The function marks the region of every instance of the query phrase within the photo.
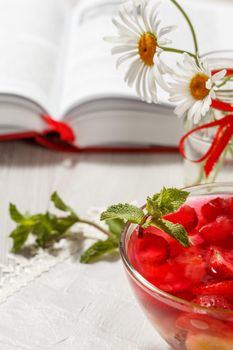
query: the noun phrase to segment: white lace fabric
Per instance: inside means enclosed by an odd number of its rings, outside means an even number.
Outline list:
[[[5,302],[8,298],[33,281],[44,273],[49,271],[55,266],[62,263],[66,260],[79,253],[80,251],[81,241],[86,246],[95,239],[103,238],[99,231],[94,228],[87,225],[77,224],[74,231],[79,233],[78,234],[74,234],[71,240],[62,239],[58,244],[57,242],[51,250],[37,249],[35,255],[28,258],[22,255],[7,253],[7,263],[3,264],[0,263],[0,303]],[[93,208],[89,211],[88,218],[97,222],[98,222],[99,215],[102,210]]]

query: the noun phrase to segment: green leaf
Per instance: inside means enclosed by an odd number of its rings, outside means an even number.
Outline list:
[[[17,223],[21,223],[24,218],[24,216],[22,215],[14,204],[10,203],[9,207],[9,211],[11,219]]]
[[[79,221],[78,219],[71,215],[70,216],[62,218],[57,218],[56,223],[54,227],[55,230],[61,234],[63,234],[68,230],[76,223]]]
[[[50,213],[45,213],[47,214],[42,214],[37,216],[37,221],[34,226],[32,230],[32,233],[37,237],[36,241],[39,246],[42,247],[46,247],[48,243],[52,243],[50,242],[56,240],[67,232],[67,230],[75,224],[78,220],[78,219],[71,215],[67,217],[62,218],[58,218],[58,217]]]
[[[117,239],[109,238],[106,241],[100,240],[95,243],[88,249],[83,253],[80,259],[81,264],[82,263],[87,264],[95,262],[105,255],[115,252],[117,252],[118,248],[119,241]]]
[[[162,219],[160,219],[150,223],[165,232],[178,241],[182,246],[187,247],[190,245],[189,239],[187,233],[185,229],[182,225],[178,224],[170,223],[172,222]]]
[[[10,236],[13,240],[13,243],[12,252],[17,253],[23,246],[27,240],[30,233],[31,229],[29,226],[25,226],[19,225],[21,226],[16,227],[16,229],[11,232]]]
[[[143,213],[142,209],[139,208],[135,206],[128,204],[117,204],[119,205],[114,205],[109,207],[106,211],[101,214],[101,220],[118,219],[129,221],[133,223],[140,224],[144,217],[144,213]]]
[[[152,201],[154,201],[157,205],[158,209],[161,211],[162,215],[165,215],[173,212],[180,208],[185,202],[186,201],[188,196],[189,196],[189,192],[188,192],[174,188],[163,188],[159,195],[157,194],[153,196]]]
[[[122,232],[125,225],[125,221],[121,219],[110,219],[112,220],[107,220],[106,223],[110,232],[111,233],[118,238],[119,238]]]
[[[73,216],[77,217],[76,213],[74,212],[72,208],[65,204],[65,203],[58,194],[57,192],[54,192],[51,197],[51,201],[53,202],[55,207],[60,210],[62,211],[71,213]]]
[[[158,217],[158,218],[162,216],[162,214],[158,206],[158,205],[157,201],[149,197],[147,199],[146,209],[150,216],[154,217]]]
[[[32,234],[36,236],[36,241],[38,245],[39,246],[45,248],[47,243],[48,243],[51,238],[51,236],[53,233],[53,227],[56,221],[56,217],[48,213],[44,214],[42,214],[38,216],[38,219],[34,226],[32,230]]]

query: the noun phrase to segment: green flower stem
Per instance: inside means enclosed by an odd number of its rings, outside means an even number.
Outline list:
[[[199,174],[197,179],[193,185],[197,185],[202,183],[202,182],[205,178],[204,168],[204,164],[202,162],[200,165],[200,169]]]
[[[224,78],[223,82],[220,84],[215,86],[218,88],[222,87],[223,86],[229,81],[232,79],[233,79],[233,74],[231,75],[230,75]]]
[[[222,168],[228,152],[229,148],[227,147],[224,151],[222,157],[216,166],[216,169],[214,175],[212,179],[212,182],[215,182],[216,178],[218,177],[219,173],[220,172]]]
[[[188,16],[186,12],[183,9],[177,2],[176,0],[170,0],[177,8],[181,13],[183,15],[189,26],[191,31],[194,43],[195,52],[196,54],[195,56],[197,60],[198,60],[199,52],[197,39],[195,31],[191,21]]]
[[[196,58],[195,54],[189,52],[184,50],[181,50],[173,48],[159,46],[159,48],[163,50],[163,51],[175,53],[179,54],[183,54],[185,53],[192,57],[196,60],[197,60],[197,56]]]
[[[77,222],[80,223],[86,224],[95,228],[103,233],[109,237],[111,237],[111,234],[101,226],[97,224],[94,222],[87,220],[81,219]]]

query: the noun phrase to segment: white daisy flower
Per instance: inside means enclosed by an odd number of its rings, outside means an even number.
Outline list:
[[[183,64],[177,64],[177,65],[181,72],[178,74],[173,75],[174,82],[169,84],[170,101],[179,104],[175,109],[175,113],[180,117],[187,115],[188,120],[192,121],[196,124],[205,116],[210,109],[212,99],[216,98],[215,90],[214,89],[226,74],[226,70],[223,70],[212,75],[210,66],[207,60],[200,61],[200,66],[196,65],[195,59],[187,54],[184,54]]]
[[[170,74],[170,69],[161,61],[159,56],[161,52],[160,46],[164,46],[171,42],[165,38],[166,34],[172,31],[173,26],[161,28],[157,10],[158,3],[149,4],[148,0],[129,0],[120,6],[117,16],[112,20],[117,30],[118,36],[104,39],[117,45],[112,50],[112,54],[120,55],[117,60],[116,64],[117,68],[122,64],[129,61],[129,67],[125,75],[125,80],[129,86],[135,85],[137,93],[142,99],[148,102],[158,102],[157,97],[157,89],[156,82],[162,85],[163,83],[162,75],[169,72]]]

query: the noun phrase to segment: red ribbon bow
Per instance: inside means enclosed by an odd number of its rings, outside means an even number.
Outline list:
[[[204,165],[204,171],[207,178],[211,172],[221,156],[231,139],[233,135],[233,114],[229,114],[222,118],[222,119],[199,126],[193,129],[184,135],[181,139],[179,145],[179,149],[182,156],[192,162],[196,163],[200,163],[206,161]],[[196,160],[189,159],[186,155],[185,150],[185,142],[189,137],[191,135],[201,130],[208,129],[214,127],[218,127],[218,129],[211,145],[207,152],[200,158]],[[211,106],[212,108],[220,110],[226,112],[233,112],[233,107],[231,104],[221,101],[217,100],[213,100]],[[227,75],[232,74],[232,70],[227,70]]]

